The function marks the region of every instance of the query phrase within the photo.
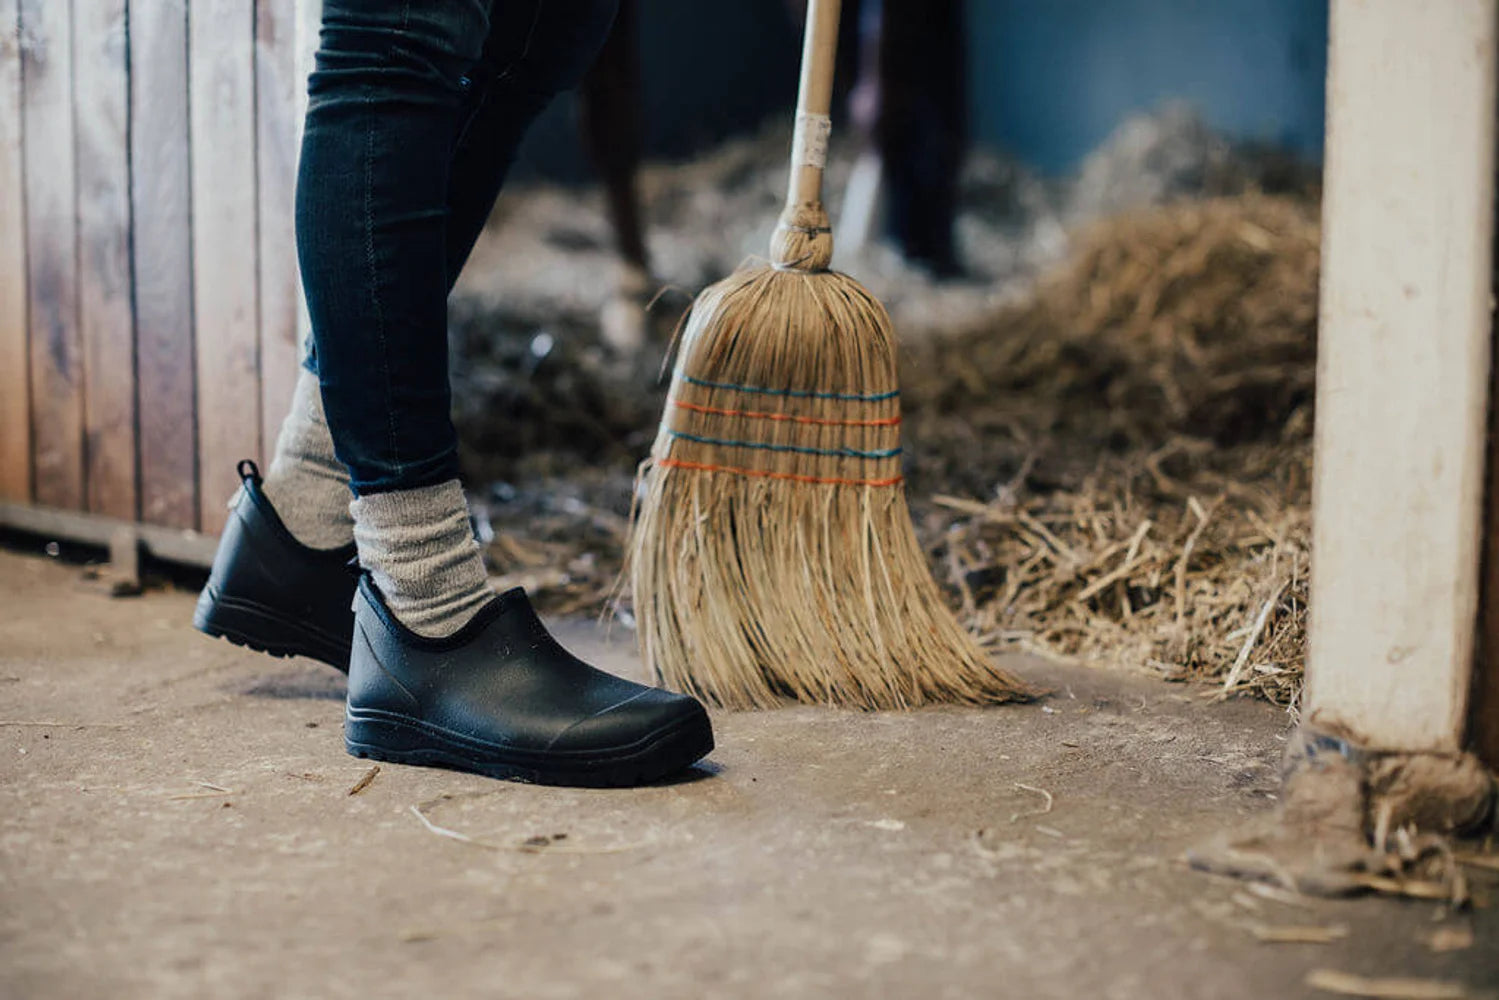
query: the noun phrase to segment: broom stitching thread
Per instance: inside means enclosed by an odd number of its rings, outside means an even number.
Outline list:
[[[887,487],[901,484],[904,480],[903,475],[888,479],[864,480],[812,476],[694,462],[677,459],[666,458],[657,460],[656,464],[662,467],[711,472],[719,472],[752,477],[766,478],[811,484],[819,484],[876,487]]]
[[[877,394],[850,394],[831,392],[819,392],[785,389],[774,389],[730,383],[725,383],[705,380],[683,373],[679,377],[686,382],[703,387],[797,398],[807,398],[875,402],[896,398],[899,394],[899,389]]]
[[[902,449],[898,447],[890,449],[867,451],[846,448],[832,449],[821,449],[795,445],[745,441],[700,436],[672,429],[668,433],[673,437],[701,444],[795,453],[838,458],[873,459],[884,459],[893,458],[901,454]]]
[[[859,427],[878,427],[899,425],[903,419],[899,416],[881,419],[857,420],[822,418],[764,412],[716,408],[686,402],[681,400],[673,400],[674,406],[690,411],[721,416],[786,421],[824,426]]]

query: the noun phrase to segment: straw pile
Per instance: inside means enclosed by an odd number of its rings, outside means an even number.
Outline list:
[[[1211,678],[1227,692],[1252,690],[1281,703],[1296,698],[1304,656],[1309,532],[1310,449],[1318,253],[1316,207],[1303,201],[1249,195],[1155,209],[1106,221],[1081,235],[1072,262],[1025,303],[967,331],[918,347],[905,384],[913,459],[910,487],[929,551],[960,604],[965,621],[989,643],[1072,659],[1151,668],[1171,678]]]
[[[1021,303],[964,326],[903,322],[902,390],[907,490],[919,537],[962,620],[994,648],[1030,650],[1083,661],[1153,670],[1173,679],[1199,678],[1289,704],[1299,689],[1305,634],[1318,237],[1315,200],[1248,195],[1203,201],[1186,200],[1109,219],[1074,234],[1069,262]],[[505,583],[526,583],[551,610],[586,611],[602,607],[620,569],[634,466],[650,442],[661,399],[634,376],[616,381],[588,364],[569,329],[537,349],[532,326],[517,324],[513,335],[466,330],[461,340],[487,340],[505,369],[473,365],[459,404],[505,418],[484,463],[470,462],[479,479],[508,479],[480,498],[497,533],[488,553]],[[503,457],[521,436],[525,456]],[[493,387],[477,381],[480,370],[493,373]],[[920,314],[913,291],[906,315]]]

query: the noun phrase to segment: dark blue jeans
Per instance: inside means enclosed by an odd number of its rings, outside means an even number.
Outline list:
[[[617,0],[325,0],[320,45],[309,84],[309,102],[296,191],[296,248],[314,336],[306,365],[318,375],[337,457],[348,467],[355,494],[424,487],[457,477],[457,439],[451,422],[445,299],[482,229],[527,127],[557,93],[577,85],[608,34]]]

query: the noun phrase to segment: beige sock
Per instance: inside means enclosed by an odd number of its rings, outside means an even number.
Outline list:
[[[317,377],[302,369],[296,385],[292,406],[281,426],[274,455],[264,480],[264,491],[291,534],[304,545],[318,549],[337,549],[353,540],[353,523],[348,506],[351,498],[346,468],[335,458],[331,435],[325,419]]]
[[[358,498],[350,504],[360,562],[369,572],[396,618],[410,630],[430,638],[450,635],[462,628],[493,595],[478,545],[473,536],[466,499],[457,479],[430,487],[373,494]]]

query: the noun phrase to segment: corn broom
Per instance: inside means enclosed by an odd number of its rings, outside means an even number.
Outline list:
[[[821,197],[839,13],[838,0],[811,0],[808,11],[787,204],[771,239],[770,265],[741,270],[701,293],[686,321],[660,430],[646,464],[629,546],[629,575],[643,658],[661,683],[726,707],[769,707],[785,699],[883,709],[937,702],[992,703],[1028,698],[1033,689],[997,667],[954,618],[933,578],[910,522],[901,473],[900,414],[894,335],[886,310],[852,278],[829,270],[833,239]]]

